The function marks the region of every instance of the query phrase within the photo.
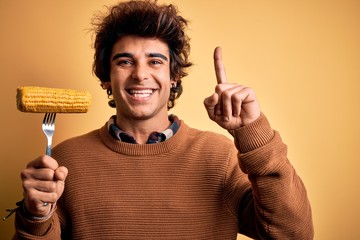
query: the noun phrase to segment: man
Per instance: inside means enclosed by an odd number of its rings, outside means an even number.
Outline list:
[[[286,157],[286,148],[277,132],[272,130],[265,116],[261,113],[259,104],[252,89],[227,82],[220,48],[215,48],[214,61],[217,84],[214,93],[203,101],[210,118],[233,135],[235,143],[221,135],[191,128],[174,115],[168,115],[168,111],[182,92],[181,79],[187,75],[185,69],[193,64],[188,61],[189,41],[184,31],[188,22],[178,14],[174,5],[160,5],[152,1],[132,1],[120,3],[111,8],[109,14],[96,23],[94,71],[110,98],[109,105],[116,108],[116,116],[112,116],[104,126],[87,134],[67,140],[54,148],[52,157],[42,156],[29,163],[22,173],[24,200],[16,215],[16,239],[236,239],[237,232],[256,239],[313,239],[313,230],[310,207],[303,184]]]

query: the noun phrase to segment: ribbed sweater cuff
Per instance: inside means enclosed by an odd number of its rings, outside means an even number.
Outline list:
[[[23,212],[24,211],[19,209],[17,212],[16,217],[16,224],[19,228],[23,230],[28,234],[36,236],[43,236],[47,233],[51,226],[51,224],[53,220],[53,216],[48,218],[44,220],[32,220],[26,217],[25,215],[27,215]]]
[[[235,139],[235,143],[240,153],[245,153],[253,150],[263,146],[269,142],[274,136],[274,132],[271,127],[267,119],[263,113],[261,113],[260,117],[256,120],[250,124],[245,126],[238,129],[229,131],[229,132]]]

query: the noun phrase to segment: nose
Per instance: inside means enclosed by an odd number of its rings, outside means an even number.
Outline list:
[[[149,77],[149,70],[146,65],[142,64],[135,64],[137,65],[133,68],[132,77],[133,79],[141,82],[142,81],[147,80]]]

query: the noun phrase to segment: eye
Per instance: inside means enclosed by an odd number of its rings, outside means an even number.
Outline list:
[[[117,61],[116,64],[116,65],[121,66],[131,66],[133,64],[131,60],[125,59],[121,59]]]
[[[157,59],[152,59],[150,62],[151,65],[161,65],[162,63],[162,61]]]

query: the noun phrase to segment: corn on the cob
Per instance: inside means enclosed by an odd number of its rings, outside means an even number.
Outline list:
[[[91,96],[89,92],[83,91],[79,91],[70,89],[50,88],[31,86],[26,86],[17,88],[17,109],[23,112],[42,113],[50,112],[57,113],[85,113],[88,111],[91,101]]]

